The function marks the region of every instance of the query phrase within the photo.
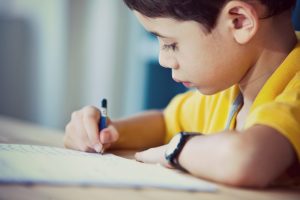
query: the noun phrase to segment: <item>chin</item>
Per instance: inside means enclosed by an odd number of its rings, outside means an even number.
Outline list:
[[[208,88],[200,87],[196,87],[196,88],[201,94],[206,95],[214,95],[222,91],[223,90],[218,90],[214,88]]]

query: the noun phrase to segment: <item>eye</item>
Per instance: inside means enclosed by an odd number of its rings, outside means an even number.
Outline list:
[[[165,44],[162,46],[162,50],[168,50],[166,51],[170,50],[174,51],[178,50],[178,46],[177,43],[174,43],[169,45]]]

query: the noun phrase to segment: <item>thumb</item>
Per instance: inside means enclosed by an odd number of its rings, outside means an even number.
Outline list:
[[[119,134],[117,130],[114,126],[110,125],[107,128],[103,129],[100,133],[100,143],[103,144],[108,144],[116,142],[119,138]]]

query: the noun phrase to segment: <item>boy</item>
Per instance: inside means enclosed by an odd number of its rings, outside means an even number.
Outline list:
[[[159,57],[160,64],[171,69],[173,79],[197,90],[176,96],[164,111],[149,111],[131,118],[109,122],[108,127],[100,132],[97,125],[100,119],[99,109],[92,107],[87,107],[73,113],[71,121],[66,127],[65,146],[77,150],[99,152],[103,149],[149,149],[134,155],[138,161],[150,163],[160,163],[165,166],[183,169],[196,176],[228,185],[252,187],[263,187],[269,185],[284,175],[289,175],[290,180],[297,177],[300,173],[292,174],[293,171],[299,172],[300,140],[300,47],[291,22],[291,12],[296,0],[229,0],[216,0],[212,1],[196,0],[124,0],[126,4],[134,13],[144,28],[157,36],[161,47]]]

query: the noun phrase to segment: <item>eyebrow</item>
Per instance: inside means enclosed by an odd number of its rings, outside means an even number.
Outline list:
[[[156,32],[152,32],[150,31],[151,34],[158,37],[163,38],[169,38],[166,36],[164,36]]]

